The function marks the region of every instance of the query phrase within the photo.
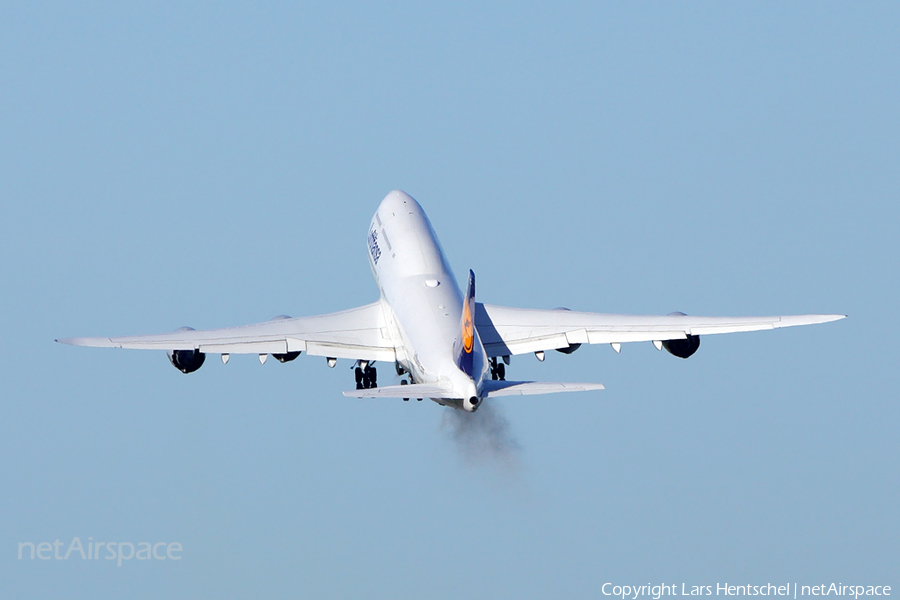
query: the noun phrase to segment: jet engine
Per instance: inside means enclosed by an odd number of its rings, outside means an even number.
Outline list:
[[[291,351],[284,353],[277,353],[271,354],[275,359],[282,363],[290,362],[297,358],[301,353],[300,351]],[[279,315],[274,317],[269,321],[274,321],[287,320],[293,318],[288,315]]]
[[[205,360],[205,354],[196,349],[194,350],[176,350],[167,352],[168,357],[173,366],[185,374],[194,372],[202,366]]]
[[[271,355],[282,363],[290,362],[298,357],[302,353],[299,351],[290,351],[292,352],[280,353],[275,353]]]
[[[571,354],[583,345],[577,342],[576,344],[570,344],[569,346],[562,348],[557,348],[556,350],[561,353],[566,354]]]
[[[671,354],[680,358],[686,359],[695,353],[699,347],[700,343],[700,337],[688,334],[685,339],[675,339],[662,342],[663,347]]]
[[[168,357],[173,366],[185,374],[194,372],[202,366],[205,360],[205,354],[196,349],[190,350],[172,350],[167,352]],[[175,332],[186,331],[193,331],[193,327],[181,327]]]
[[[571,344],[563,348],[557,348],[556,350],[561,353],[568,355],[571,354],[581,347],[580,342],[575,344]],[[562,311],[567,311],[571,312],[571,309],[564,307],[558,307],[553,310]]]

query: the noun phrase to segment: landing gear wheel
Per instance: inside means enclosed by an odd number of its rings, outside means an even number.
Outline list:
[[[496,370],[496,378],[502,381],[506,380],[505,379],[505,364],[501,363],[497,365]]]
[[[377,372],[375,368],[368,365],[363,371],[363,376],[365,388],[377,388]]]
[[[355,370],[356,389],[364,389],[365,385],[364,384],[364,375],[363,371],[360,367],[356,367]]]

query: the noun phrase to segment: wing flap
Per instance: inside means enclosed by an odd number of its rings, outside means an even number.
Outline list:
[[[777,322],[766,322],[762,323],[728,324],[705,326],[693,326],[689,328],[692,335],[705,335],[727,333],[749,332],[754,331],[768,330],[776,328]]]
[[[275,340],[273,341],[265,341],[245,342],[202,344],[199,345],[199,350],[204,353],[214,354],[215,353],[243,354],[286,353],[288,346],[286,340]]]
[[[370,346],[331,343],[307,342],[307,354],[313,356],[320,356],[361,360],[392,362],[396,361],[396,354],[393,347],[385,348]]]
[[[503,344],[484,344],[487,351],[489,347],[501,349],[504,347],[508,348],[512,354],[522,354],[526,353],[560,348],[564,348],[570,345],[567,337],[565,333],[532,337],[527,337],[519,340],[509,341]]]
[[[658,330],[642,331],[592,331],[588,332],[589,344],[618,343],[648,341],[682,339],[686,338],[686,333],[682,330],[674,330],[670,327],[665,327]]]

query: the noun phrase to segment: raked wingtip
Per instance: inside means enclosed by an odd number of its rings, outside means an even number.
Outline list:
[[[106,347],[118,347],[110,338],[99,338],[77,337],[73,338],[59,338],[55,340],[58,344],[59,343],[75,346]]]

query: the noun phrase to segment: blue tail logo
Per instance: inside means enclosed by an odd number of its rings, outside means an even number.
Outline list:
[[[475,304],[475,277],[474,272],[470,269],[466,295],[463,303],[460,328],[460,337],[456,345],[457,363],[460,369],[470,376],[473,376],[475,328],[474,326]]]

